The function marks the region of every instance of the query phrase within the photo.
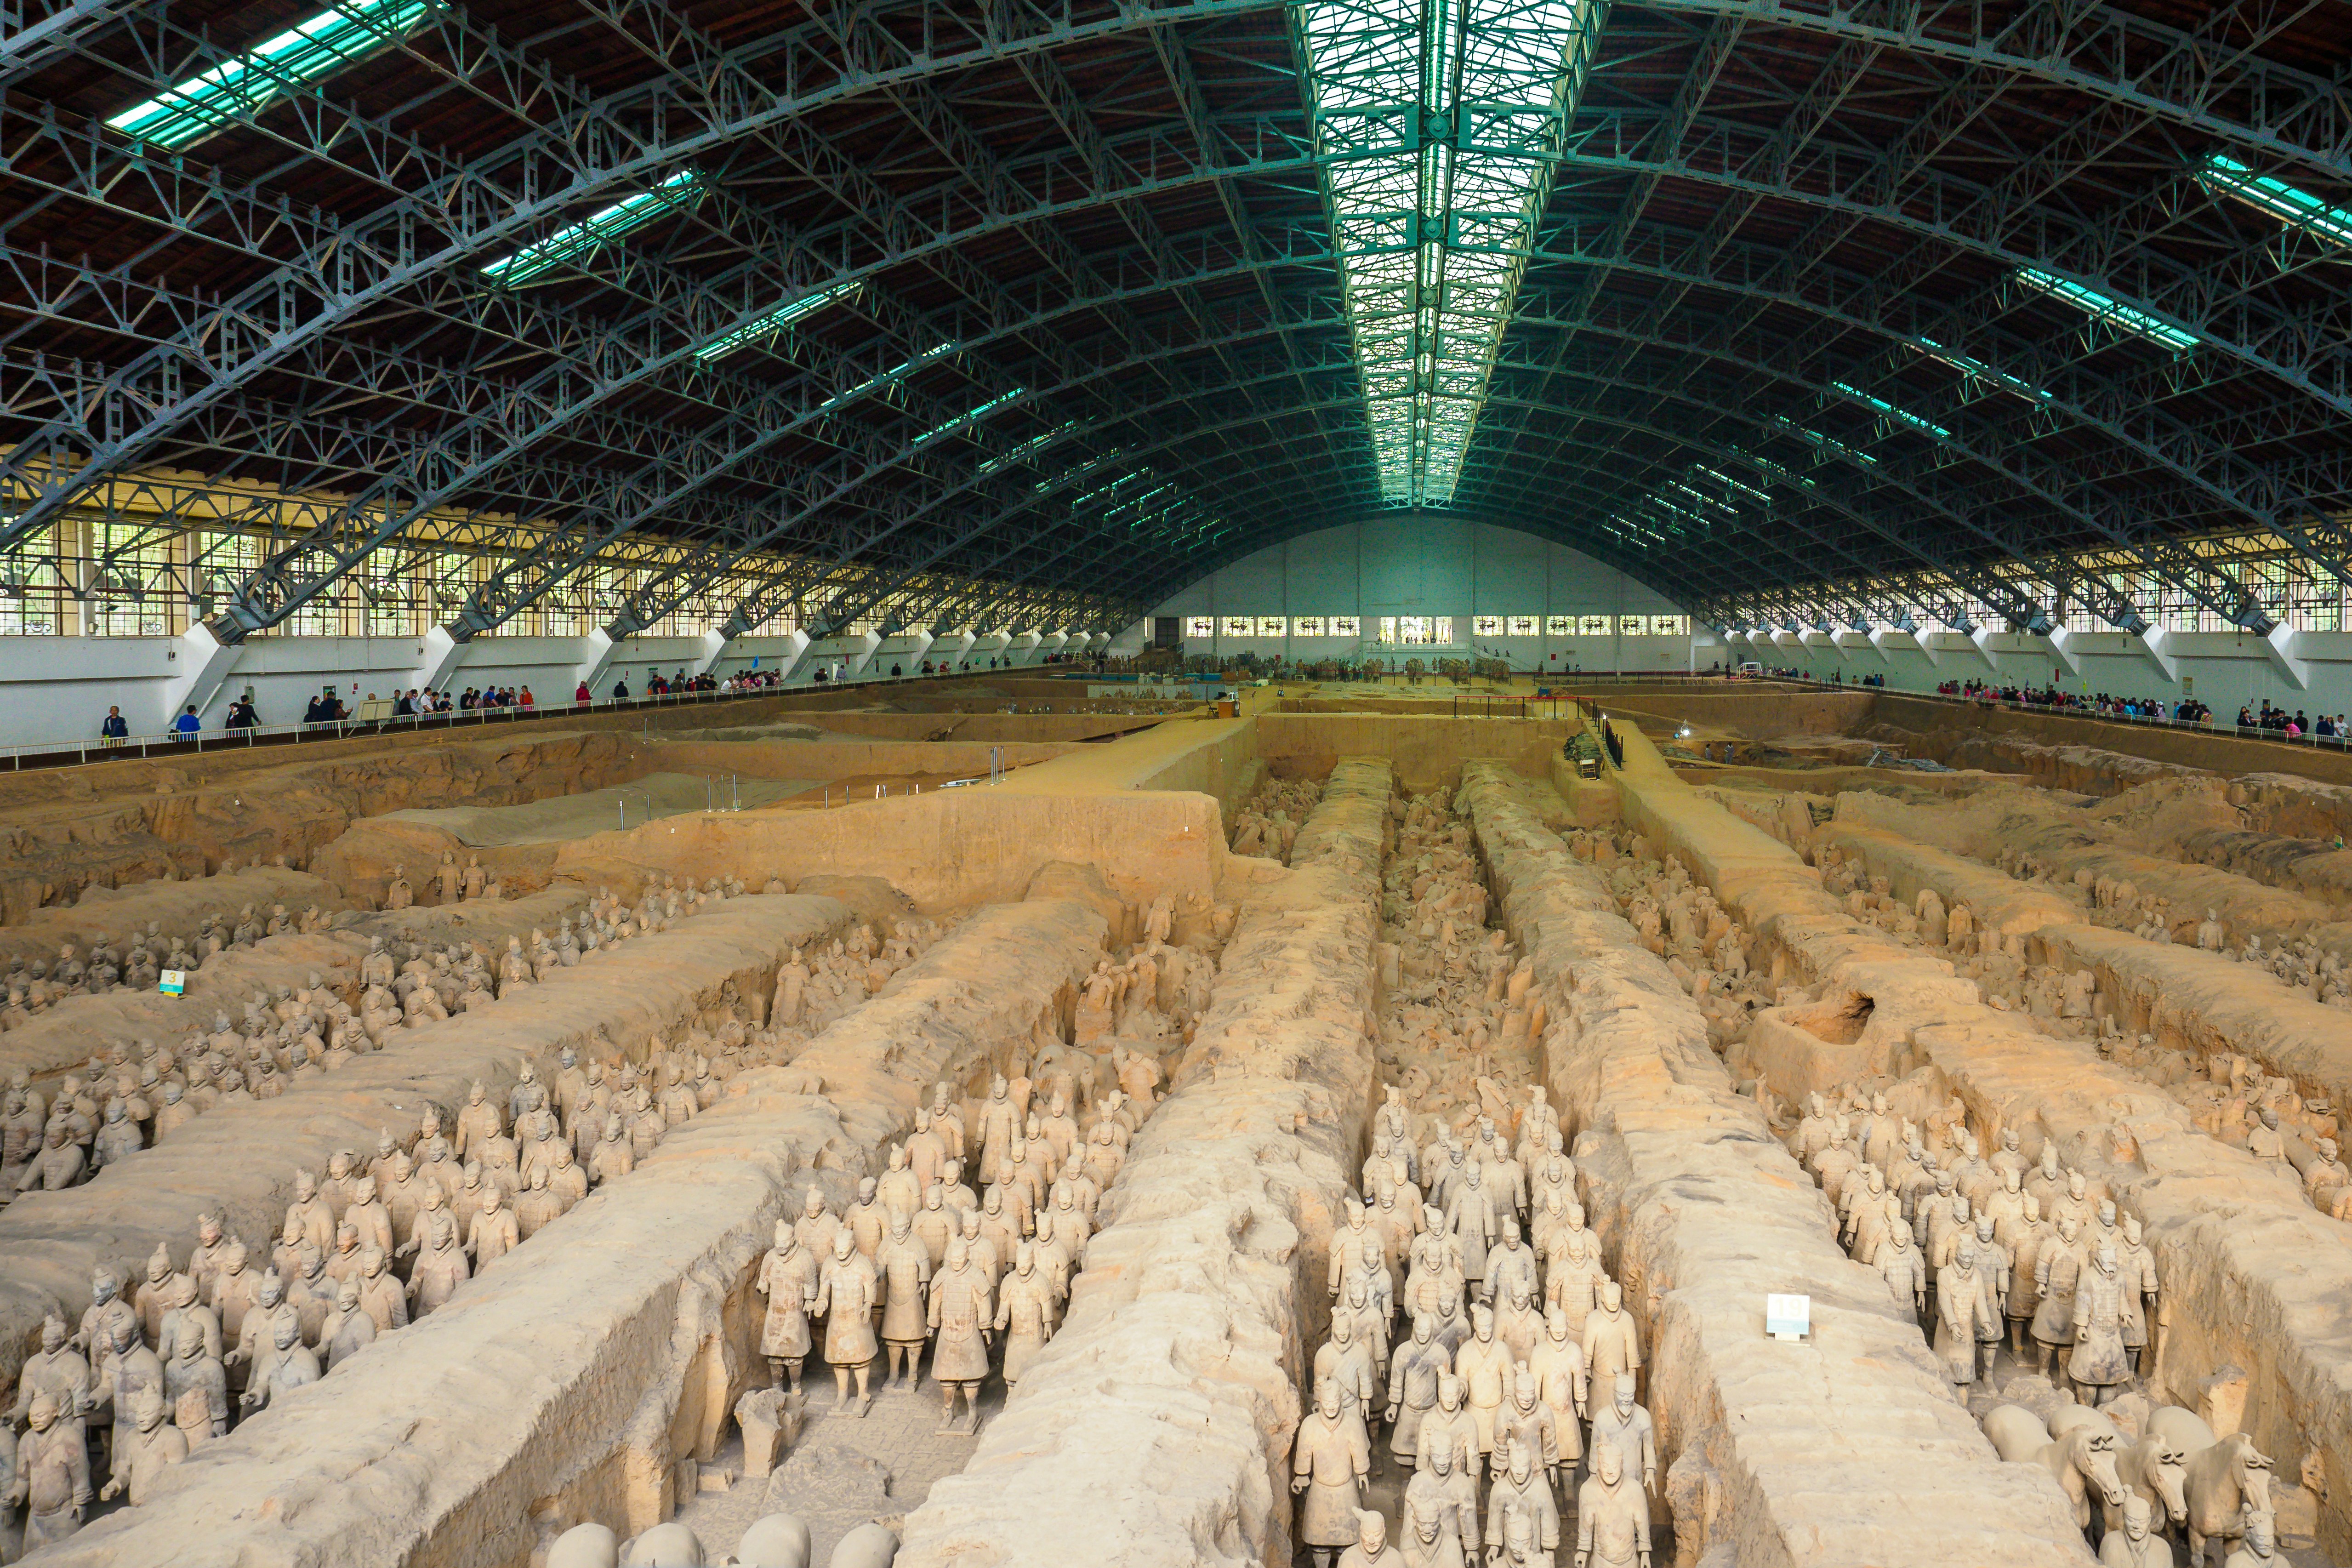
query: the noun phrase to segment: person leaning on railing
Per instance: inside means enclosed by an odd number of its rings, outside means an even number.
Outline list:
[[[106,745],[109,749],[121,746],[128,734],[127,722],[121,714],[119,706],[110,706],[107,716],[101,721],[100,734]]]

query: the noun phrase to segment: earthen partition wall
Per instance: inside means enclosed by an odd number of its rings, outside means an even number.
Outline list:
[[[1661,961],[1642,948],[1602,882],[1525,809],[1506,777],[1474,766],[1463,792],[1509,930],[1532,957],[1538,980],[1557,1000],[1543,1043],[1545,1071],[1568,1127],[1592,1222],[1644,1331],[1649,1389],[1681,1552],[1751,1568],[1943,1564],[1954,1568],[2087,1564],[2092,1559],[2046,1469],[2004,1464],[1950,1395],[1915,1322],[1893,1305],[1882,1279],[1839,1251],[1826,1204],[1709,1050],[1702,1016]],[[1763,1336],[1765,1297],[1777,1291],[1811,1297],[1811,1334],[1801,1343],[1777,1343]]]
[[[2013,1127],[2033,1158],[2046,1137],[2058,1139],[2065,1159],[2108,1182],[2126,1211],[2140,1214],[2168,1282],[2175,1327],[2156,1371],[2170,1394],[2193,1403],[2202,1380],[2232,1363],[2254,1377],[2246,1414],[2249,1434],[2292,1475],[2307,1453],[2326,1455],[2331,1479],[2319,1516],[2323,1550],[2352,1549],[2352,1495],[2338,1476],[2352,1447],[2352,1339],[2345,1332],[2342,1303],[2352,1297],[2352,1236],[2245,1155],[2194,1131],[2169,1096],[1980,1003],[1973,982],[1955,981],[1949,962],[1857,922],[1815,886],[1795,855],[1664,774],[1646,742],[1632,737],[1621,785],[1632,815],[1678,853],[1716,836],[1752,836],[1745,873],[1711,885],[1724,903],[1776,943],[1793,978],[1853,999],[1868,1024],[1851,1035],[1822,1030],[1799,1008],[1758,1013],[1740,1059],[1783,1098],[1927,1063],[1962,1100],[1985,1147]],[[1844,798],[1822,840],[1851,849],[1895,888],[1933,888],[1948,904],[1980,896],[2028,928],[2018,932],[2053,962],[2099,972],[2113,995],[2164,996],[2172,1034],[2191,1047],[2269,1051],[2302,1066],[2307,1083],[2340,1059],[2345,1033],[2334,1010],[2293,1001],[2269,979],[2207,953],[2076,923],[2031,927],[2035,913],[2077,915],[2064,900],[2010,880],[1979,863],[1847,822]],[[2116,1165],[2102,1154],[2118,1128],[2138,1150],[2137,1165]],[[1787,864],[1776,876],[1767,865],[1775,851]]]
[[[1343,760],[1297,837],[1291,872],[1249,889],[1206,1011],[1164,1100],[1145,1124],[1109,1193],[1064,1325],[1032,1364],[965,1472],[941,1480],[909,1519],[897,1568],[1021,1568],[1060,1563],[1097,1568],[1288,1568],[1292,1549],[1286,1458],[1300,1412],[1300,1384],[1323,1323],[1328,1246],[1360,1151],[1372,1080],[1372,954],[1391,774],[1384,760]]]

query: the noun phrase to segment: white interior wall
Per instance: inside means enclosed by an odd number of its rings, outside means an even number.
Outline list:
[[[1356,655],[1372,642],[1380,617],[1412,616],[1454,617],[1454,642],[1506,657],[1517,669],[1673,671],[1706,668],[1725,658],[1721,645],[1702,627],[1689,637],[1472,636],[1475,616],[1610,616],[1675,614],[1683,607],[1654,590],[1577,551],[1516,531],[1456,519],[1404,514],[1318,531],[1256,552],[1189,586],[1156,608],[1155,616],[1213,616],[1220,628],[1207,639],[1187,634],[1186,650],[1229,658],[1248,651],[1300,660]],[[1362,620],[1360,637],[1234,637],[1223,634],[1222,618],[1228,616],[1350,616]],[[1146,636],[1140,626],[1118,638],[1118,651],[1131,651]],[[1415,649],[1401,646],[1381,651],[1410,658]]]

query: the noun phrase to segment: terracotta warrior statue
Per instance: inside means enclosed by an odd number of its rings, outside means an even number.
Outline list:
[[[854,1236],[845,1229],[836,1229],[833,1237],[832,1256],[821,1271],[814,1311],[826,1318],[825,1358],[835,1373],[838,1409],[848,1410],[850,1382],[854,1373],[859,1393],[854,1415],[862,1417],[871,1406],[870,1375],[877,1350],[873,1314],[879,1302],[879,1286],[874,1267],[857,1252]]]
[[[948,1241],[943,1268],[929,1282],[928,1326],[934,1336],[933,1374],[942,1389],[941,1431],[977,1432],[977,1391],[989,1368],[988,1338],[994,1322],[988,1274],[974,1263],[961,1234]],[[959,1430],[953,1423],[956,1398],[961,1392],[967,1408],[967,1425]]]

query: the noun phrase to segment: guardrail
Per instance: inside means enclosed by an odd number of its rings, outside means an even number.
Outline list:
[[[2187,721],[2162,715],[2147,715],[2021,701],[1979,695],[1962,695],[1887,687],[1867,687],[1781,675],[1767,679],[1827,691],[1858,691],[1979,710],[2039,715],[2078,721],[2222,736],[2314,750],[2352,751],[2352,736],[2305,734],[2290,738],[2283,731],[2209,719]]]
[[[479,708],[417,715],[352,718],[324,722],[257,726],[247,729],[199,731],[190,734],[133,735],[112,742],[101,737],[0,747],[0,768],[14,771],[151,758],[186,757],[237,748],[293,745],[370,736],[509,725],[591,714],[657,710],[687,706],[720,705],[870,688],[899,688],[942,683],[962,683],[1013,672],[967,670],[928,676],[881,676],[728,691],[723,690],[648,693],[625,699],[601,698],[583,703],[572,700],[530,706]]]

